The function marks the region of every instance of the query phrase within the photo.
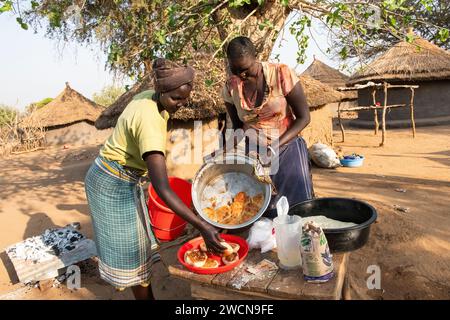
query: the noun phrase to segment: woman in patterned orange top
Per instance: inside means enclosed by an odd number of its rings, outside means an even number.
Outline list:
[[[233,124],[233,129],[241,129],[245,131],[247,151],[250,145],[257,146],[257,150],[260,154],[271,153],[271,148],[277,152],[278,164],[277,170],[272,171],[271,178],[277,190],[277,194],[272,201],[266,216],[274,216],[276,201],[282,196],[286,196],[291,204],[293,204],[310,199],[314,197],[310,165],[306,143],[301,136],[301,131],[310,123],[310,116],[309,109],[303,89],[294,71],[284,64],[257,61],[255,47],[248,37],[238,37],[229,42],[227,49],[227,54],[229,70],[229,77],[223,89],[222,95],[229,115]],[[237,139],[234,144],[240,143]]]

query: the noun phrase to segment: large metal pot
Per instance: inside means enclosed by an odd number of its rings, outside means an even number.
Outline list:
[[[228,154],[223,158],[207,163],[201,167],[194,178],[192,185],[192,199],[194,207],[200,216],[209,223],[219,228],[226,229],[237,229],[246,227],[252,224],[260,218],[269,206],[272,193],[271,185],[260,182],[254,175],[256,160],[241,154]],[[221,224],[211,220],[205,213],[204,215],[201,205],[201,197],[206,186],[212,182],[217,177],[222,174],[230,172],[243,173],[251,177],[253,182],[261,186],[264,194],[264,204],[256,215],[251,219],[242,224],[236,225],[231,225]]]

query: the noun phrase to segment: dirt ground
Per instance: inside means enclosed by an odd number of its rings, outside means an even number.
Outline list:
[[[384,148],[377,147],[381,139],[368,130],[348,130],[345,143],[334,143],[346,153],[356,152],[366,156],[363,168],[339,168],[335,170],[314,169],[313,174],[316,194],[321,197],[331,196],[352,197],[367,201],[377,209],[379,216],[378,221],[373,225],[369,242],[365,247],[351,254],[349,268],[351,292],[353,298],[368,299],[449,299],[450,293],[450,126],[440,127],[418,128],[417,138],[413,139],[409,130],[388,130],[387,144]],[[92,238],[92,230],[84,190],[83,180],[88,167],[97,154],[98,146],[65,149],[55,148],[28,154],[16,155],[9,159],[0,159],[0,299],[133,299],[130,291],[116,292],[99,278],[94,260],[82,264],[82,289],[71,291],[64,286],[43,291],[21,285],[3,248],[29,237],[40,234],[47,228],[64,225],[76,221],[81,223],[83,233]],[[187,283],[170,278],[163,264],[158,262],[154,280],[156,297],[162,299],[191,299]],[[380,290],[368,290],[366,283],[368,277],[367,268],[372,265],[379,266],[382,274]],[[175,260],[176,247],[163,251],[163,258],[166,264]],[[394,205],[410,208],[407,213],[395,210]],[[334,139],[340,141],[340,134],[336,131]],[[407,192],[396,192],[400,188]]]

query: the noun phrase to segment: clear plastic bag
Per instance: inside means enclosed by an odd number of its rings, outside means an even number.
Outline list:
[[[273,249],[276,248],[276,241],[275,236],[273,232],[273,225],[272,220],[266,218],[262,218],[253,224],[249,232],[249,235],[247,239],[248,244],[250,249],[261,249],[261,253],[264,253]]]
[[[341,166],[340,160],[335,152],[332,148],[327,145],[321,143],[317,143],[312,145],[309,149],[309,153],[314,163],[318,166],[324,168],[335,168]]]

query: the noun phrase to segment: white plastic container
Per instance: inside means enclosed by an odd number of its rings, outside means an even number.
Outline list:
[[[291,216],[288,215],[277,217],[272,221],[275,229],[275,233],[279,263],[280,268],[285,269],[296,269],[302,267],[302,259],[301,255],[300,242],[302,226],[302,219],[298,216]]]

